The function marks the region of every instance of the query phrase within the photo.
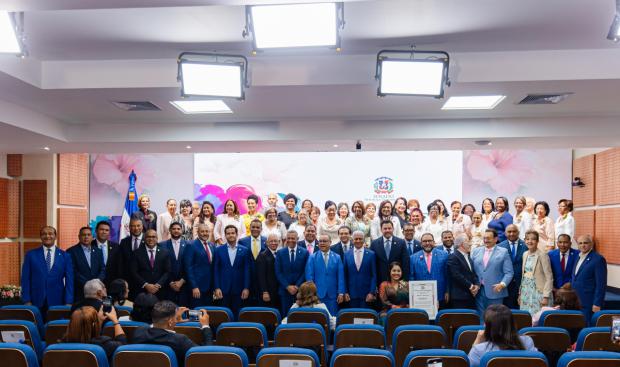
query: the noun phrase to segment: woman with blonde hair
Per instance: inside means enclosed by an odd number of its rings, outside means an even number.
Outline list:
[[[336,317],[331,315],[326,305],[321,302],[317,294],[317,288],[314,282],[310,281],[306,281],[300,285],[297,295],[297,300],[293,304],[290,309],[301,308],[299,307],[312,308],[317,308],[325,310],[328,313],[330,321],[330,329],[335,331],[336,321]],[[284,324],[288,323],[286,317],[282,322]]]
[[[157,230],[157,213],[151,210],[150,209],[150,197],[145,194],[141,194],[138,199],[138,210],[132,214],[131,219],[138,219],[142,221],[143,227],[143,232],[146,232],[146,230],[151,229]]]
[[[70,321],[67,328],[67,332],[62,341],[68,343],[82,343],[98,345],[102,347],[106,354],[108,360],[112,361],[112,356],[118,347],[127,344],[127,338],[120,324],[113,306],[110,311],[104,314],[103,305],[99,311],[92,307],[85,306],[75,310],[71,315]],[[108,336],[102,335],[102,323],[107,318],[114,324],[114,338]]]

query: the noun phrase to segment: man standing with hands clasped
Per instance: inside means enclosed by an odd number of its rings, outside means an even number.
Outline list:
[[[479,281],[474,269],[472,260],[470,256],[471,244],[465,235],[460,235],[455,239],[454,246],[456,249],[453,254],[448,257],[447,265],[449,281],[450,297],[450,307],[455,308],[459,308],[476,309],[476,305],[475,298],[480,289]]]
[[[158,246],[157,237],[157,232],[149,228],[144,235],[145,241],[145,245],[138,248],[134,253],[131,264],[131,272],[136,288],[140,289],[156,296],[161,300],[166,296],[165,288],[168,284],[171,270],[171,263],[168,251]]]

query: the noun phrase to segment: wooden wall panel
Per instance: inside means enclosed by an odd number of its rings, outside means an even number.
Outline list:
[[[575,229],[575,239],[582,235],[588,234],[594,236],[595,236],[595,210],[584,210],[580,211],[574,211],[573,214],[575,221],[576,228]]]
[[[79,229],[84,226],[88,226],[89,225],[87,209],[79,208],[58,208],[58,234],[57,243],[60,248],[64,250],[78,242]]]
[[[22,155],[20,154],[7,154],[7,175],[11,177],[18,177],[22,176]]]
[[[26,253],[31,250],[39,247],[42,244],[39,242],[24,242],[23,245],[23,255],[25,256]],[[23,258],[22,259],[23,261]]]
[[[9,179],[4,178],[0,178],[0,238],[4,238],[8,236],[8,191]]]
[[[605,208],[596,210],[595,221],[595,236],[597,249],[606,259],[609,264],[620,264],[620,226],[618,225],[620,222],[620,208]]]
[[[601,205],[620,204],[620,148],[613,148],[596,154],[595,174],[596,180],[595,190],[596,204]]]
[[[48,224],[47,221],[47,180],[23,180],[23,209],[24,213],[23,234],[24,238],[40,238],[40,229]]]
[[[19,180],[15,179],[13,180],[9,180],[8,185],[8,202],[7,233],[7,237],[14,238],[19,237],[20,227],[20,194],[21,184]]]
[[[0,285],[9,284],[16,285],[20,285],[20,266],[21,266],[19,250],[19,242],[8,242],[6,243],[0,243]]]
[[[68,205],[88,207],[89,179],[89,158],[88,154],[58,154],[58,205]]]
[[[582,207],[594,205],[595,181],[595,155],[592,154],[581,158],[575,159],[573,162],[573,177],[580,177],[582,181],[587,185],[583,187],[573,187],[572,189],[573,203],[574,207]]]

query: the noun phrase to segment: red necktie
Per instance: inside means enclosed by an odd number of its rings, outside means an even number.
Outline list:
[[[154,250],[149,250],[150,254],[150,263],[152,269],[154,266]]]
[[[565,270],[565,255],[564,253],[560,254],[562,255],[561,260],[561,267],[563,273]]]
[[[205,246],[205,251],[206,251],[209,263],[211,263],[211,256],[209,247],[207,243],[205,242],[203,242],[204,248]]]

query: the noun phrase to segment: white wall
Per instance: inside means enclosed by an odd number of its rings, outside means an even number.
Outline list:
[[[54,184],[57,178],[57,162],[55,154],[23,154],[22,169],[22,179],[27,180],[47,180],[47,224],[50,225],[56,226],[57,222],[56,208],[57,198],[57,191]],[[22,224],[23,222],[23,215],[22,217]]]

